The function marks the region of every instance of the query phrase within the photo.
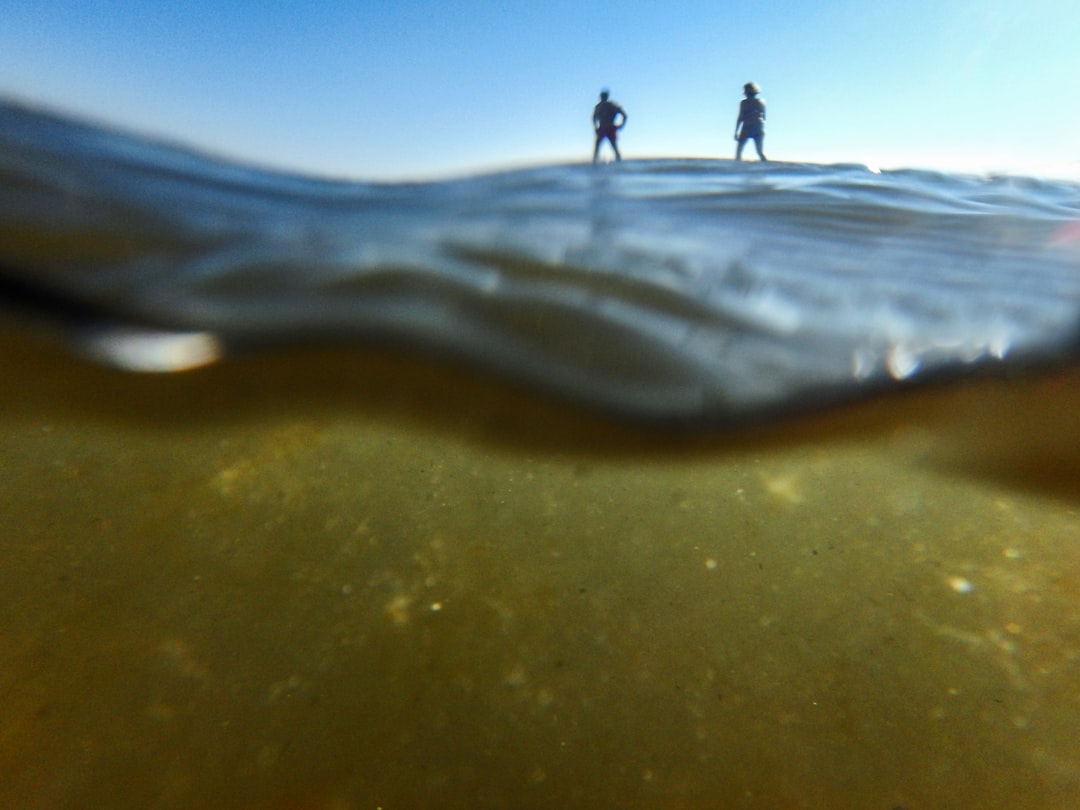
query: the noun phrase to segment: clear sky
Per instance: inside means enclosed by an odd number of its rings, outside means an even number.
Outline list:
[[[757,81],[768,104],[767,151],[772,159],[958,169],[968,171],[1005,170],[1080,177],[1080,2],[1073,0],[776,0],[768,3],[707,0],[541,0],[277,0],[0,0],[0,92],[259,164],[352,179],[429,178],[591,156],[591,110],[604,86],[630,115],[619,141],[626,157],[731,157],[737,107],[744,81]]]

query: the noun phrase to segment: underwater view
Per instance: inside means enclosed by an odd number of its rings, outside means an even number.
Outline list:
[[[253,808],[323,810],[418,808],[1075,808],[1080,794],[1080,186],[1060,181],[798,164],[676,160],[557,166],[435,183],[353,185],[272,174],[3,103],[0,117],[0,671],[0,806],[24,808]]]

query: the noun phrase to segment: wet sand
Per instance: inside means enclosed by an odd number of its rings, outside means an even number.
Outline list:
[[[0,691],[0,806],[27,808],[594,808],[1071,808],[1080,797],[1080,371],[1016,381],[983,381],[889,398],[736,436],[674,436],[605,423],[470,374],[388,354],[329,350],[250,358],[179,376],[134,376],[88,366],[46,343],[10,331],[0,334]]]

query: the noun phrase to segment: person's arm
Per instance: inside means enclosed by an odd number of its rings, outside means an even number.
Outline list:
[[[617,124],[617,128],[620,129],[626,124],[628,120],[628,116],[623,108],[619,107],[618,112],[622,119],[620,123]]]

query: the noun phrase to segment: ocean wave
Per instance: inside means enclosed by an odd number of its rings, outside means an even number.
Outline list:
[[[1058,181],[906,171],[877,172],[862,166],[669,159],[603,165],[559,165],[430,183],[378,184],[335,182],[266,171],[0,102],[0,305],[59,327],[72,346],[103,362],[138,370],[174,370],[212,361],[224,355],[308,341],[355,341],[398,346],[470,363],[612,414],[693,427],[737,423],[849,399],[869,391],[980,372],[1007,372],[1076,361],[1080,323],[1080,186]]]

